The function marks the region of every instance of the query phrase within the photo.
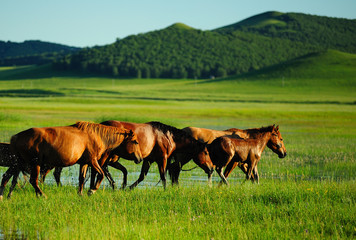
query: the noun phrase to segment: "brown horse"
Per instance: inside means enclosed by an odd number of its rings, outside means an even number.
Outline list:
[[[193,127],[187,127],[182,129],[185,132],[200,142],[204,142],[210,144],[214,140],[219,137],[224,136],[234,136],[238,138],[254,138],[258,136],[258,129],[248,129],[244,130],[240,129],[232,128],[225,130],[216,130],[203,128]],[[191,160],[187,158],[185,158],[182,154],[177,154],[173,157],[175,158],[175,162],[170,165],[169,172],[173,184],[178,184],[179,175],[181,170],[184,165]],[[245,172],[246,166],[240,163],[239,167]],[[228,168],[231,170],[237,166],[235,165]],[[254,179],[254,175],[252,175],[252,179]],[[257,165],[256,170],[257,172]]]
[[[105,162],[109,154],[113,153],[121,147],[124,147],[127,151],[133,153],[137,158],[139,162],[142,158],[136,136],[132,131],[119,128],[104,126],[99,124],[84,122],[78,122],[71,126],[39,128],[32,128],[19,133],[15,135],[11,138],[11,150],[20,158],[20,163],[17,172],[30,168],[30,182],[34,188],[37,196],[44,195],[38,184],[38,176],[41,168],[47,169],[51,169],[55,167],[65,167],[73,165],[76,163],[80,164],[79,188],[78,193],[82,194],[86,170],[89,164],[99,174],[97,184],[90,189],[88,193],[94,193],[99,187],[104,175],[101,167]],[[5,187],[7,180],[3,178],[1,188]],[[15,177],[16,172],[12,173]]]
[[[137,136],[142,155],[144,159],[140,175],[138,180],[130,186],[131,189],[137,186],[144,179],[147,174],[151,164],[155,161],[157,163],[161,179],[164,187],[166,187],[166,176],[165,178],[167,162],[173,152],[183,152],[191,158],[211,176],[213,169],[206,147],[206,145],[197,141],[182,131],[174,127],[157,122],[140,123],[142,124],[114,121],[109,121],[101,123],[105,125],[124,127],[133,131]],[[120,170],[124,169],[124,177],[123,188],[126,184],[127,178],[127,171],[122,165],[117,162],[118,158],[114,158],[106,162],[110,165]],[[131,158],[122,153],[118,153],[118,156],[130,160]],[[103,169],[105,172],[105,167]]]
[[[250,179],[254,170],[257,165],[266,146],[276,153],[280,158],[284,158],[287,154],[279,128],[279,126],[271,126],[259,129],[259,137],[247,139],[243,139],[232,136],[224,136],[216,138],[208,147],[209,153],[212,161],[216,167],[217,172],[225,184],[228,184],[222,170],[231,162],[236,162],[241,165],[247,166],[246,173],[246,180]],[[254,172],[255,175],[258,182],[258,173]]]

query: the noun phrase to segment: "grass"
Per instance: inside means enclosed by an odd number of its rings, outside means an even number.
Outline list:
[[[42,187],[49,199],[36,198],[32,187],[16,188],[12,199],[0,202],[0,238],[10,238],[81,239],[85,238],[132,239],[223,239],[272,238],[319,239],[330,238],[351,239],[356,237],[355,200],[356,193],[355,174],[356,113],[355,108],[355,70],[353,57],[336,52],[328,52],[324,55],[307,57],[308,64],[317,64],[314,71],[299,62],[249,75],[226,79],[205,80],[129,79],[117,79],[53,72],[49,66],[13,68],[0,68],[0,141],[7,142],[13,134],[31,127],[68,125],[80,120],[99,122],[111,119],[138,122],[157,120],[180,128],[190,126],[223,129],[234,127],[243,128],[266,126],[274,123],[279,124],[288,153],[287,159],[280,159],[267,148],[264,152],[258,168],[261,176],[261,185],[241,184],[244,175],[236,169],[229,178],[231,186],[218,188],[218,176],[214,175],[212,188],[206,186],[206,175],[198,168],[181,174],[181,187],[163,190],[160,184],[155,187],[159,179],[156,165],[152,166],[146,180],[135,191],[111,191],[106,182],[93,197],[78,197],[76,191],[78,172],[77,166],[64,169],[63,178],[64,186],[60,188],[54,186],[53,177],[49,176]],[[141,166],[125,160],[121,162],[129,169],[128,184],[136,180]],[[111,170],[117,183],[121,183],[122,174],[115,170]],[[332,57],[337,67],[325,74],[321,62],[329,69],[332,65]],[[183,168],[195,167],[193,162]],[[1,175],[6,169],[0,168]]]
[[[80,239],[84,238],[115,239],[189,239],[193,238],[206,239],[288,238],[294,236],[293,238],[352,238],[355,234],[355,187],[354,182],[314,181],[291,181],[265,180],[263,184],[259,185],[248,184],[217,188],[210,188],[198,186],[170,188],[165,191],[160,188],[139,189],[132,191],[117,191],[105,190],[91,197],[77,197],[74,187],[45,187],[48,194],[48,199],[36,199],[29,187],[22,189],[9,201],[4,201],[0,206],[2,212],[7,212],[1,222],[6,223],[6,229],[21,229],[21,233],[31,238],[38,237],[48,239]]]

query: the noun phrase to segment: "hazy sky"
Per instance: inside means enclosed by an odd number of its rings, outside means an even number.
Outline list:
[[[88,47],[113,43],[118,38],[123,38],[129,35],[148,32],[164,28],[176,22],[181,22],[198,29],[209,30],[235,23],[249,17],[266,11],[295,12],[324,16],[356,19],[356,0],[230,0],[124,0],[14,0],[0,0],[0,40],[6,41],[21,42],[25,40],[39,40],[79,47]]]

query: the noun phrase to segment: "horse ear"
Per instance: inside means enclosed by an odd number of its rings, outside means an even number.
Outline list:
[[[278,132],[279,128],[279,125],[277,125],[276,129]]]

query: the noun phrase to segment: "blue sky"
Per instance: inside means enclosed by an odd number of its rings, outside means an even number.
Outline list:
[[[294,12],[333,17],[356,19],[356,0],[260,0],[181,0],[177,1],[169,0],[52,0],[1,0],[0,7],[0,40],[5,41],[21,42],[25,40],[39,40],[79,47],[88,47],[113,43],[118,38],[123,38],[129,35],[148,32],[164,28],[176,22],[181,22],[198,29],[205,30],[210,30],[237,22],[254,15],[267,11]]]

